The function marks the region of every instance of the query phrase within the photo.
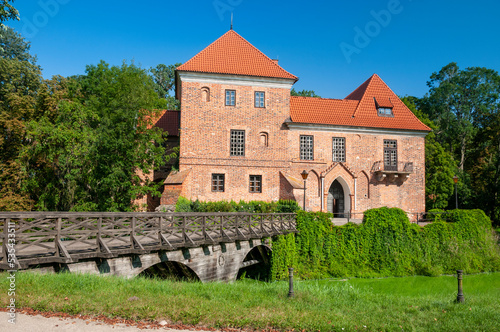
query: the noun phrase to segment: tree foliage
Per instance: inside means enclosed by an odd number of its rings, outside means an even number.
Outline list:
[[[412,112],[426,125],[430,127],[433,131],[428,134],[425,139],[425,185],[426,205],[427,209],[434,209],[438,208],[443,209],[447,207],[449,199],[453,194],[454,187],[454,183],[452,179],[455,173],[456,165],[451,154],[442,147],[440,143],[436,140],[436,135],[437,127],[426,115],[416,108],[415,102],[419,102],[417,98],[407,97],[400,98]]]
[[[321,98],[318,94],[317,96],[314,90],[306,90],[296,91],[293,87],[291,90],[291,96],[297,96],[310,97],[314,97]]]
[[[17,32],[13,28],[9,27],[5,27],[5,29],[0,29],[0,58],[22,61],[26,61],[32,64],[36,64],[36,57],[30,54],[31,45]]]
[[[459,167],[463,172],[467,152],[481,124],[481,118],[498,108],[500,90],[498,73],[490,69],[478,67],[471,67],[461,71],[456,63],[450,63],[437,72],[432,74],[428,83],[430,90],[423,102],[423,109],[426,113],[440,128],[439,139],[453,152],[459,155]]]
[[[175,69],[181,65],[181,63],[177,63],[170,65],[160,64],[153,68],[150,68],[150,73],[152,74],[155,84],[155,89],[158,93],[159,97],[164,99],[166,103],[164,108],[171,109],[179,109],[179,103],[171,93],[172,93],[175,86]]]
[[[21,187],[22,179],[21,174],[22,166],[18,159],[20,149],[27,143],[26,132],[26,124],[38,116],[38,99],[39,93],[43,88],[43,81],[40,68],[35,63],[35,58],[29,54],[30,45],[11,29],[7,28],[6,30],[0,29],[0,152],[0,210],[29,210],[33,203],[26,194],[22,192]]]
[[[53,94],[59,91],[65,91],[59,97],[66,97],[57,102],[57,111],[53,112],[46,112],[40,119],[30,122],[28,129],[30,144],[26,145],[22,153],[21,159],[26,167],[26,191],[30,193],[38,210],[87,211],[128,211],[132,209],[131,203],[137,196],[156,192],[157,185],[147,179],[143,181],[139,176],[140,172],[146,174],[162,165],[164,150],[162,143],[164,139],[160,129],[151,126],[153,121],[158,115],[154,108],[159,104],[153,81],[146,71],[133,65],[111,66],[102,61],[97,65],[87,66],[86,75],[67,79],[56,79],[47,83]]]
[[[15,1],[13,0],[1,0],[0,3],[0,30],[4,27],[3,22],[7,21],[8,20],[19,20],[19,14],[12,4],[9,4],[9,2],[13,3]]]
[[[458,166],[459,172],[458,192],[459,206],[465,208],[482,208],[496,223],[500,222],[500,185],[499,181],[500,169],[499,155],[500,151],[499,125],[500,119],[500,77],[496,71],[481,67],[472,67],[460,70],[456,63],[450,63],[437,72],[432,74],[428,83],[430,89],[427,95],[416,102],[419,107],[436,125],[436,141],[440,142],[446,150],[450,152]],[[449,203],[449,207],[454,207],[455,203],[453,198]]]

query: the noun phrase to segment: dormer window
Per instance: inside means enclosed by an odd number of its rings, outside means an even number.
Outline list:
[[[377,109],[377,112],[378,116],[393,117],[394,117],[393,110],[393,105],[389,98],[387,97],[374,97],[375,105]]]
[[[393,117],[393,115],[392,108],[387,108],[379,107],[378,109],[377,107],[378,115],[380,116],[384,116]]]

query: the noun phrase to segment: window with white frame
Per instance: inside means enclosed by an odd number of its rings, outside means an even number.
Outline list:
[[[230,156],[244,156],[245,154],[245,131],[243,130],[231,130],[230,135]]]
[[[225,90],[226,95],[225,98],[225,105],[228,106],[235,106],[235,95],[236,91],[234,90]]]
[[[345,162],[345,138],[341,137],[333,137],[332,142],[332,161],[337,162]]]
[[[261,91],[256,91],[255,94],[255,103],[254,103],[256,108],[264,108],[265,106],[265,93]]]
[[[313,160],[314,158],[314,145],[313,136],[311,135],[300,135],[300,159],[303,160]]]

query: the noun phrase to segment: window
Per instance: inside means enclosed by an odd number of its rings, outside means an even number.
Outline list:
[[[212,174],[212,191],[215,192],[224,192],[225,178],[225,174]]]
[[[265,106],[265,94],[264,92],[256,91],[255,94],[255,107],[260,108],[264,108]]]
[[[210,100],[210,89],[207,87],[202,87],[201,90],[201,98],[203,102],[209,102]]]
[[[377,107],[378,115],[380,116],[393,117],[392,108],[384,107],[379,107],[378,109]]]
[[[262,191],[262,176],[260,175],[250,175],[250,184],[249,189],[250,193],[261,193]]]
[[[313,140],[313,136],[311,135],[300,135],[300,159],[303,160],[313,160],[314,158],[314,153],[313,149],[314,145]]]
[[[393,117],[393,104],[390,99],[390,98],[382,96],[374,97],[374,98],[378,116]]]
[[[334,137],[333,139],[332,150],[332,160],[335,162],[345,162],[345,138]]]
[[[245,154],[245,131],[243,130],[231,130],[230,135],[230,156],[244,156]]]
[[[266,132],[262,132],[259,134],[259,138],[260,144],[261,146],[266,147],[268,146],[268,133]]]
[[[235,90],[226,90],[226,94],[225,103],[226,106],[235,106]]]
[[[384,140],[384,170],[389,171],[397,171],[397,141],[395,140]]]

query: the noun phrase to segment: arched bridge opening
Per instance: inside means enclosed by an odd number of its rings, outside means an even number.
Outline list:
[[[165,262],[161,262],[150,267],[146,269],[137,276],[141,277],[173,280],[180,281],[200,281],[200,279],[196,273],[192,269],[186,265],[182,263],[174,261],[167,261]]]
[[[271,261],[271,250],[268,246],[264,245],[259,245],[252,248],[245,257],[241,264],[238,272],[237,279],[244,278],[249,278],[264,281],[268,281],[270,277]]]

